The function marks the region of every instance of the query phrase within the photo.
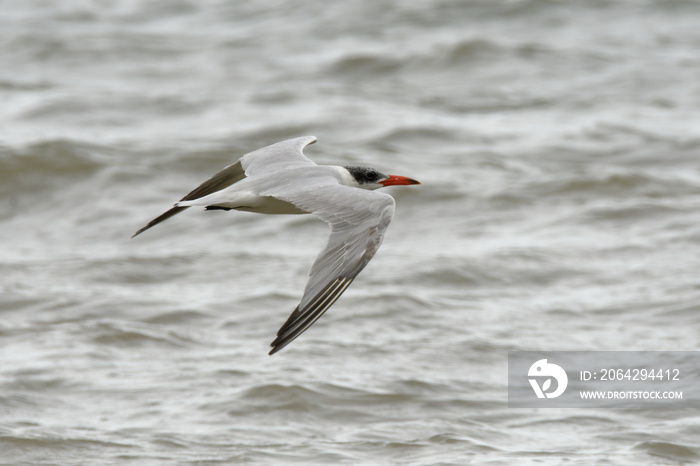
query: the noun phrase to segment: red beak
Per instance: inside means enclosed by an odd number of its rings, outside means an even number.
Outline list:
[[[378,182],[385,187],[387,186],[400,185],[409,185],[422,184],[418,181],[407,177],[394,175],[389,175],[388,178]]]

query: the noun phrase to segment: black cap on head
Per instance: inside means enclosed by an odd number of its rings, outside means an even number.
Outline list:
[[[347,166],[345,167],[348,171],[355,179],[360,185],[365,184],[375,184],[382,180],[387,178],[388,176],[372,168],[365,167],[351,166]]]

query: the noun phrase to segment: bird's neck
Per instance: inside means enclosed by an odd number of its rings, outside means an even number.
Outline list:
[[[358,188],[362,187],[352,175],[345,167],[332,165],[327,165],[326,168],[333,173],[333,175],[337,178],[339,183],[342,185]]]

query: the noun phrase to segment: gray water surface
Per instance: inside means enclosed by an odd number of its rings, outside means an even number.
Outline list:
[[[700,174],[700,3],[680,0],[635,1],[455,0],[322,2],[318,1],[0,1],[0,461],[4,464],[482,464],[671,465],[700,463],[700,417],[695,410],[507,409],[507,351],[512,350],[697,350],[699,342]],[[327,226],[312,216],[272,216],[191,209],[131,241],[134,232],[212,174],[245,153],[280,140],[310,134],[320,140],[305,153],[319,163],[368,166],[421,180],[422,186],[386,189],[398,200],[396,214],[378,254],[331,310],[298,340],[271,358],[267,347],[300,298],[311,263],[327,238]]]

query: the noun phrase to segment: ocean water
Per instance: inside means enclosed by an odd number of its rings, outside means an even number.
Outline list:
[[[700,53],[700,3],[689,0],[548,0],[290,1],[2,0],[0,10],[0,464],[212,464],[671,465],[700,463],[700,415],[696,410],[624,409],[508,409],[507,404],[507,355],[509,350],[697,350],[700,344]],[[293,344],[271,358],[267,347],[300,298],[311,263],[326,240],[327,227],[313,216],[272,216],[191,209],[132,240],[130,235],[212,174],[245,153],[280,140],[310,134],[320,139],[305,152],[318,163],[367,166],[421,180],[423,185],[385,190],[397,199],[396,214],[378,254],[331,310]]]

